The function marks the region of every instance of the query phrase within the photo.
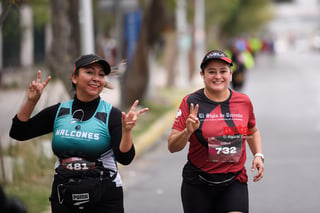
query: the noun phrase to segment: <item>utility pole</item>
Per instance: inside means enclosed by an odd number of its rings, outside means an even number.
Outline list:
[[[202,58],[205,53],[205,19],[204,0],[195,0],[195,17],[194,21],[195,29],[195,47],[196,51],[195,60],[197,64],[201,63]]]
[[[1,74],[3,66],[3,54],[1,50],[0,53],[0,86],[1,84]],[[3,48],[3,41],[2,30],[2,26],[0,29],[0,50],[4,49]],[[2,5],[2,1],[0,4],[0,11],[1,15],[3,11],[2,8],[3,10]]]
[[[200,76],[197,71],[201,69],[200,68],[199,66],[204,55],[206,51],[205,44],[205,11],[204,0],[194,0],[195,11],[194,24],[195,29],[194,32],[195,55],[195,67],[192,67],[195,69],[196,73],[191,81],[195,84],[202,82]]]
[[[30,66],[32,65],[34,61],[33,54],[34,54],[33,49],[34,40],[33,29],[32,8],[30,5],[26,4],[20,7],[20,20],[22,32],[21,39],[20,43],[21,43],[20,61],[22,66]]]
[[[122,3],[122,0],[116,0],[114,4],[115,18],[115,28],[116,32],[115,34],[116,38],[117,52],[115,64],[118,64],[121,60],[123,56],[123,8],[121,7]]]
[[[177,41],[178,53],[177,60],[178,58],[176,70],[177,70],[177,78],[175,78],[175,83],[177,87],[183,88],[187,87],[189,83],[189,73],[188,52],[190,48],[191,39],[190,38],[189,31],[186,19],[186,0],[177,0],[176,18],[177,22]]]
[[[93,20],[92,15],[92,1],[90,0],[80,0],[80,11],[79,16],[80,30],[81,36],[80,34],[81,44],[81,54],[84,54],[95,53],[94,38]]]

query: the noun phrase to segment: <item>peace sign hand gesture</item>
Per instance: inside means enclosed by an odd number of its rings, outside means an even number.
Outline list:
[[[139,102],[137,99],[132,106],[130,110],[127,114],[124,112],[122,112],[122,123],[123,129],[128,131],[130,130],[136,125],[137,121],[139,115],[149,110],[148,108],[144,108],[140,110],[137,112],[135,112],[137,106]]]
[[[26,101],[18,113],[17,116],[20,121],[28,121],[33,111],[35,106],[40,98],[43,90],[47,85],[51,78],[51,76],[48,76],[46,80],[43,82],[42,83],[40,82],[41,78],[41,71],[39,70],[37,74],[37,80],[31,82],[28,88],[27,95],[28,96]]]
[[[48,76],[46,80],[43,82],[42,83],[40,82],[41,78],[41,71],[39,70],[37,74],[37,79],[36,81],[32,81],[29,85],[28,90],[28,100],[35,103],[40,99],[43,89],[46,87],[51,78],[51,76]]]
[[[195,107],[193,103],[191,103],[190,108],[190,113],[186,121],[186,129],[189,134],[192,134],[195,130],[199,128],[200,124],[200,122],[197,116],[198,112],[199,106],[197,103]]]

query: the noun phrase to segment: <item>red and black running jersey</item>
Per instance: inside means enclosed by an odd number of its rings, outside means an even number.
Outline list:
[[[214,174],[219,173],[237,172],[243,170],[237,178],[242,182],[247,182],[247,175],[244,167],[246,159],[246,145],[245,143],[248,130],[256,125],[252,103],[247,95],[231,90],[230,96],[226,101],[220,102],[215,102],[207,98],[204,93],[204,89],[203,88],[185,96],[181,103],[174,123],[172,128],[181,131],[185,129],[191,103],[199,105],[198,115],[197,116],[200,121],[200,127],[190,136],[189,143],[188,160],[196,167],[208,173]],[[211,138],[220,138],[226,141],[230,138],[238,138],[240,137],[240,143],[241,149],[238,150],[239,159],[234,162],[225,162],[221,161],[215,162],[210,159],[210,144]],[[228,150],[220,150],[231,152],[230,148],[221,146]],[[222,144],[228,142],[221,142]]]

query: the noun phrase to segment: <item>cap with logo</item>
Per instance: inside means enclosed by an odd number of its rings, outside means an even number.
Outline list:
[[[105,60],[94,54],[86,54],[88,55],[83,55],[79,57],[75,63],[74,70],[74,71],[82,67],[84,67],[90,64],[96,63],[100,63],[103,67],[105,74],[107,75],[111,72],[111,68],[108,62]]]
[[[225,62],[231,66],[233,65],[232,62],[232,61],[223,51],[219,50],[212,50],[208,52],[204,57],[201,63],[200,68],[203,70],[206,66],[208,62],[214,59],[219,59]]]

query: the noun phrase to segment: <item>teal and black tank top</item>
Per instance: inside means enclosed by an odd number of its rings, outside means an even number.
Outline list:
[[[60,158],[77,157],[82,157],[91,160],[97,159],[102,155],[111,149],[111,139],[108,127],[109,116],[112,108],[112,105],[102,100],[101,99],[96,110],[92,117],[88,120],[84,121],[81,118],[84,112],[80,109],[76,110],[72,115],[72,109],[73,99],[67,102],[61,103],[57,112],[53,128],[52,149],[55,155]],[[78,114],[78,119],[74,119],[74,114]]]

